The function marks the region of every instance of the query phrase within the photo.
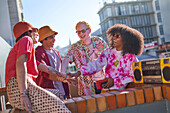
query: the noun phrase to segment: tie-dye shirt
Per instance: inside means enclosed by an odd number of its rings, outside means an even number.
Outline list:
[[[98,58],[98,59],[88,63],[88,64],[82,66],[80,70],[80,71],[82,75],[90,75],[95,73],[99,71],[105,66],[105,74],[106,78],[113,78],[114,80],[114,86],[110,88],[113,89],[117,89],[122,90],[126,87],[127,83],[132,82],[133,82],[134,78],[133,72],[132,69],[132,63],[137,61],[137,59],[135,55],[133,54],[129,54],[129,53],[122,56],[122,52],[121,51],[117,51],[114,47],[114,49],[106,48],[108,49],[104,50]]]

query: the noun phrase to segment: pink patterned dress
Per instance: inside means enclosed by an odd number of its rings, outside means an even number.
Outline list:
[[[133,54],[129,54],[129,53],[122,56],[122,52],[121,51],[117,51],[114,47],[114,49],[106,48],[108,49],[104,50],[98,58],[98,59],[91,62],[81,67],[80,71],[82,75],[90,75],[95,73],[99,71],[105,66],[105,74],[106,78],[113,78],[114,80],[114,86],[110,88],[113,89],[123,90],[129,82],[133,82],[134,77],[132,69],[132,63],[137,61],[137,59],[135,55]]]
[[[84,42],[83,44],[81,40],[76,43],[72,45],[67,54],[65,57],[68,58],[70,63],[74,62],[76,66],[77,71],[78,70],[82,67],[81,66],[86,64],[91,61],[92,61],[90,57],[92,53],[93,55],[94,53],[97,57],[101,54],[103,50],[107,48],[107,46],[106,42],[101,39],[97,37],[91,37],[92,45],[93,45],[92,48],[87,48],[89,47],[84,44]],[[80,76],[78,79],[78,93],[80,96],[87,95],[85,96],[90,95],[96,94],[95,93],[94,84],[93,80],[92,75],[88,76]]]

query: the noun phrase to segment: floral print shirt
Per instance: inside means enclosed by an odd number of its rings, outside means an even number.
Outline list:
[[[85,45],[81,40],[76,43],[72,45],[67,54],[65,57],[68,58],[70,63],[74,62],[76,66],[76,67],[78,71],[81,67],[81,66],[86,64],[91,61],[90,54],[91,56],[92,52],[98,57],[101,53],[103,50],[107,48],[107,46],[106,42],[101,39],[97,37],[91,37],[91,39],[93,47],[92,49],[88,48],[89,47]],[[92,75],[90,76],[80,76],[78,79],[78,93],[80,96],[85,95],[90,95],[95,94],[94,84],[92,79]]]
[[[102,53],[98,58],[98,59],[91,62],[81,67],[80,71],[82,75],[90,75],[95,73],[99,71],[105,66],[106,66],[105,70],[105,74],[106,78],[113,78],[114,80],[114,86],[110,88],[113,89],[123,90],[126,87],[127,83],[132,82],[133,82],[134,78],[133,72],[132,69],[132,63],[137,61],[137,59],[135,55],[133,54],[129,54],[129,53],[122,56],[122,52],[121,51],[117,51],[114,47],[113,49],[107,48],[107,49],[102,52]]]

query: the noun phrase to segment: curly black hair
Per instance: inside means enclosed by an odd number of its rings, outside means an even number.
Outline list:
[[[115,24],[115,25],[111,27],[106,31],[107,35],[109,35],[114,36],[116,32],[117,33],[121,33],[120,34],[122,38],[123,45],[123,49],[122,52],[123,56],[127,53],[129,53],[137,55],[141,55],[143,51],[144,40],[144,36],[137,30],[128,26],[127,26],[123,24]],[[114,48],[113,45],[113,39],[111,43],[109,46],[110,48]]]

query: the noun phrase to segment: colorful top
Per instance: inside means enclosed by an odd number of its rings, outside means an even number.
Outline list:
[[[12,50],[10,52],[7,59],[5,73],[5,80],[6,86],[7,84],[10,79],[10,78],[15,77],[16,77],[16,62],[17,58],[23,54],[27,54],[28,58],[27,63],[27,77],[29,77],[33,79],[35,81],[36,77],[37,79],[38,73],[37,63],[35,59],[34,46],[33,41],[30,36],[26,36],[22,38],[14,45],[14,46]]]
[[[40,70],[39,75],[36,80],[37,85],[43,88],[49,88],[54,89],[54,85],[52,80],[49,79],[49,74],[41,71]],[[42,46],[38,46],[35,51],[36,60],[46,65],[51,66],[50,61],[46,52]],[[59,53],[56,49],[56,51],[59,56]],[[61,61],[61,56],[60,59]]]
[[[69,94],[69,90],[68,85],[67,83],[63,83],[58,81],[53,81],[49,79],[49,74],[44,72],[40,71],[38,76],[36,80],[37,85],[43,88],[58,89],[59,89],[60,93],[62,93],[64,96],[66,91],[66,93],[67,97]],[[48,55],[47,51],[42,47],[44,46],[38,46],[35,51],[36,60],[46,65],[50,66],[54,68],[58,71],[59,71],[59,67],[61,64],[62,60],[59,52],[55,48],[51,49],[55,51],[53,52],[55,52],[57,57],[58,57],[57,59],[53,60],[53,64],[51,63],[50,58],[51,56],[52,58],[52,55]],[[63,90],[63,86],[64,84],[64,88]],[[65,89],[65,92],[64,91]]]
[[[106,78],[113,78],[114,80],[114,86],[110,88],[112,89],[118,89],[122,90],[126,87],[127,83],[133,82],[134,78],[133,72],[132,69],[132,63],[137,61],[137,59],[135,55],[133,54],[129,54],[129,53],[122,56],[122,52],[121,51],[117,51],[114,47],[114,49],[107,48],[107,49],[103,51],[103,53],[99,56],[97,60],[90,62],[87,64],[81,67],[80,71],[82,75],[90,75],[95,73],[99,71],[105,66],[106,66],[105,70],[105,74]]]
[[[97,37],[91,37],[93,47],[91,48],[90,48],[83,43],[82,42],[81,40],[76,43],[72,45],[67,54],[65,57],[69,58],[69,62],[71,63],[74,62],[76,66],[77,70],[79,70],[80,69],[82,65],[86,64],[91,61],[90,55],[91,57],[92,52],[98,57],[101,53],[103,50],[107,48],[107,46],[106,42],[101,39]],[[78,93],[80,96],[85,95],[90,95],[95,94],[94,84],[92,79],[92,75],[90,76],[80,76],[78,79]]]

